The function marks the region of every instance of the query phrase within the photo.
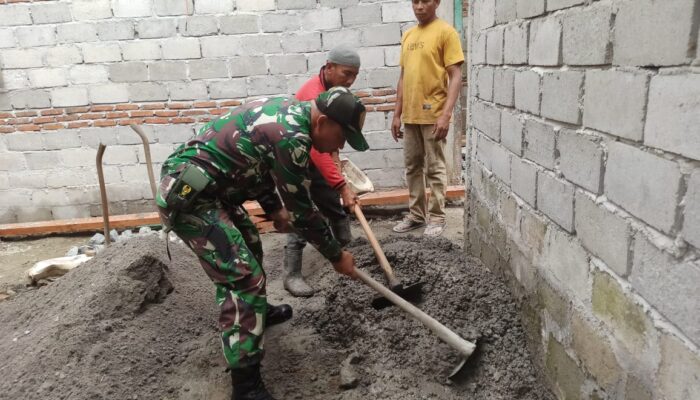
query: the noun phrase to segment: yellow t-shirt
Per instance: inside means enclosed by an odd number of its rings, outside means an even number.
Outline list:
[[[464,61],[459,35],[453,27],[441,19],[436,19],[426,26],[415,26],[404,33],[401,43],[401,55],[400,64],[403,69],[403,88],[402,119],[403,123],[422,124],[433,124],[441,114],[447,97],[448,81],[447,67]]]

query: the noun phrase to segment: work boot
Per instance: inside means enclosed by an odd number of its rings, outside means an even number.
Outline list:
[[[296,297],[310,297],[314,295],[314,289],[304,281],[301,271],[303,250],[290,249],[289,247],[285,247],[285,268],[286,274],[284,278],[284,288],[291,294]]]
[[[266,326],[268,327],[282,323],[292,318],[293,314],[293,310],[291,306],[287,304],[283,304],[275,306],[268,303],[267,307],[266,320]]]
[[[350,221],[348,217],[337,220],[332,220],[330,224],[334,235],[336,240],[344,247],[352,240],[352,236],[350,226]]]
[[[266,389],[262,380],[260,373],[260,364],[256,364],[248,367],[233,369],[231,371],[232,386],[233,388],[231,400],[275,400]]]

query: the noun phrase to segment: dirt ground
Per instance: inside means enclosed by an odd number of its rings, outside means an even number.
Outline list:
[[[456,382],[446,380],[446,372],[458,361],[453,351],[395,307],[379,311],[369,307],[373,294],[359,283],[339,276],[310,246],[305,252],[304,274],[319,291],[312,299],[295,299],[283,291],[281,278],[284,235],[263,234],[269,303],[291,303],[296,313],[291,321],[266,331],[263,374],[271,392],[280,399],[469,399],[497,400],[554,398],[537,380],[527,350],[516,307],[503,284],[479,264],[462,256],[462,209],[448,209],[450,223],[445,239],[426,241],[418,237],[397,237],[389,232],[396,220],[383,219],[370,221],[399,277],[407,281],[425,280],[423,309],[469,340],[476,340],[479,350]],[[185,247],[172,245],[175,263],[168,263],[162,243],[155,237],[119,243],[59,280],[37,290],[22,291],[0,304],[0,352],[6,359],[0,367],[0,399],[116,399],[229,399],[230,387],[218,340],[213,287]],[[40,259],[63,255],[72,245],[85,244],[87,236],[0,243],[0,285],[20,287],[23,271]],[[360,238],[350,246],[360,266],[381,280],[370,246]],[[356,387],[347,390],[340,387],[349,372],[357,377]],[[354,237],[364,236],[354,225]]]

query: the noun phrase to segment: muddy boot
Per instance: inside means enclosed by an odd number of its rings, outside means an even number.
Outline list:
[[[304,281],[301,271],[303,250],[298,250],[287,248],[285,250],[285,268],[286,274],[284,280],[284,288],[291,294],[296,297],[310,297],[314,295],[314,289]]]
[[[350,219],[346,217],[339,220],[332,220],[330,223],[335,239],[339,242],[342,247],[346,246],[352,239],[351,231],[350,226]]]
[[[283,304],[275,306],[268,303],[267,307],[266,320],[266,326],[268,327],[276,325],[284,322],[292,318],[293,314],[293,310],[291,306],[287,304]]]
[[[233,391],[231,400],[275,400],[266,389],[262,380],[260,373],[260,365],[256,364],[245,368],[232,369],[231,374]]]

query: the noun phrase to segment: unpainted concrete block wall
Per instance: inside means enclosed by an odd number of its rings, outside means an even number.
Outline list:
[[[364,63],[353,90],[364,99],[369,110],[366,129],[372,149],[368,154],[343,153],[367,170],[377,187],[405,186],[402,149],[390,139],[389,129],[399,71],[400,34],[415,23],[410,1],[332,0],[138,0],[17,0],[0,2],[0,223],[21,222],[100,215],[94,151],[100,142],[108,144],[105,169],[112,214],[153,209],[139,137],[128,129],[128,123],[142,124],[151,136],[155,163],[159,163],[202,124],[243,101],[264,96],[293,93],[325,63],[327,51],[339,43],[356,45]]]
[[[700,2],[693,0],[474,0],[470,9],[470,38],[469,141],[466,176],[469,193],[465,246],[491,268],[505,275],[515,291],[523,297],[524,322],[537,348],[542,349],[539,360],[556,394],[563,399],[693,400],[700,397],[700,217],[700,58],[697,45],[700,22]]]

